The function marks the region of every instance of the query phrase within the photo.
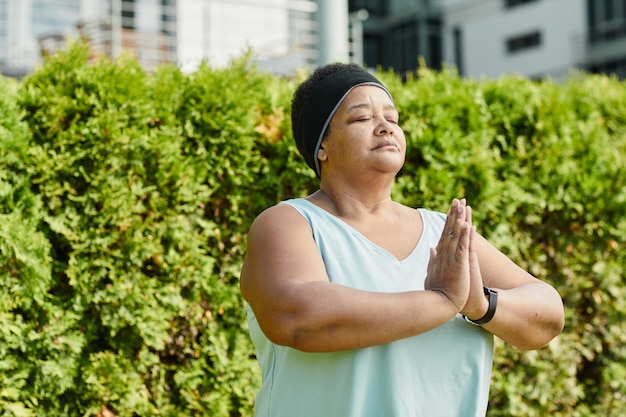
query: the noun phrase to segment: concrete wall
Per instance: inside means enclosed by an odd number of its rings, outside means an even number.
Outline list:
[[[464,75],[475,77],[497,77],[504,74],[516,73],[534,77],[550,76],[556,79],[566,76],[570,67],[576,67],[583,63],[586,37],[586,11],[585,0],[542,0],[507,9],[502,0],[442,0],[445,15],[444,32],[444,54],[446,62],[455,64],[453,36],[454,28],[460,28],[462,33],[462,50]],[[512,53],[507,52],[506,42],[508,38],[525,34],[538,30],[541,34],[541,44],[537,47]]]

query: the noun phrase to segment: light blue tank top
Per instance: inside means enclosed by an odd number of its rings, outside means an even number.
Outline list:
[[[467,322],[459,315],[437,328],[422,334],[383,345],[354,350],[326,353],[308,353],[272,343],[263,334],[252,311],[248,305],[248,325],[262,371],[262,386],[256,398],[254,417],[484,417],[486,413],[493,355],[493,336],[483,329]],[[373,243],[346,223],[305,199],[296,199],[282,202],[295,208],[310,224],[331,281],[367,291],[394,292],[422,290],[429,257],[429,248],[437,245],[445,220],[444,214],[418,209],[423,221],[423,231],[417,245],[408,257],[400,261],[390,253]]]

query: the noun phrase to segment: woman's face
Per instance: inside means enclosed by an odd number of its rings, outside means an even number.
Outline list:
[[[406,143],[404,133],[399,125],[399,115],[391,99],[383,89],[375,86],[360,86],[353,89],[343,101],[330,122],[330,134],[325,137],[322,142],[322,147],[318,153],[322,170],[330,173],[336,170],[343,172],[350,170],[357,173],[366,170],[374,170],[384,173],[397,173],[401,168],[405,160]]]

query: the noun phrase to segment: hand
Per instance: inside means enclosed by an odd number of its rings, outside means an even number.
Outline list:
[[[471,210],[469,215],[465,200],[454,199],[448,212],[446,221],[440,239],[436,248],[432,248],[428,268],[428,272],[425,282],[425,289],[439,292],[449,300],[457,313],[462,310],[466,304],[469,296],[471,276],[470,271],[470,236],[472,231],[471,226]]]
[[[488,302],[483,290],[483,282],[476,250],[475,246],[476,242],[476,230],[472,223],[472,210],[470,206],[466,206],[466,221],[470,226],[471,230],[470,234],[469,253],[470,287],[468,301],[460,312],[469,318],[477,320],[484,316],[488,308]]]

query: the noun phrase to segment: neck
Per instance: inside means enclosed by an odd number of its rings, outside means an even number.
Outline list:
[[[328,183],[322,180],[320,186],[320,190],[313,195],[313,199],[329,211],[340,217],[357,219],[370,214],[390,213],[389,208],[394,205],[390,195],[391,186],[382,188],[371,186],[357,188],[353,187],[348,187],[336,182],[332,183]]]

